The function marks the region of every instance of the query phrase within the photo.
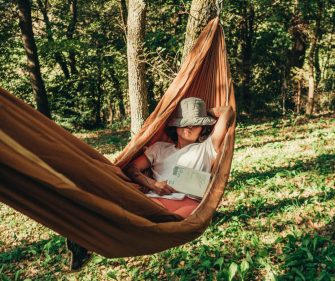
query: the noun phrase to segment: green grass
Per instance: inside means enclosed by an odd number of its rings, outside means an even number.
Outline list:
[[[314,119],[288,119],[252,124],[242,124],[237,128],[235,151],[229,185],[226,190],[222,201],[209,227],[201,237],[187,244],[154,255],[121,259],[109,259],[96,255],[91,263],[80,273],[72,274],[67,272],[69,258],[65,250],[64,238],[33,221],[3,204],[0,204],[0,280],[279,280],[335,280],[335,170],[335,116],[322,116]],[[77,135],[112,159],[116,154],[128,142],[129,134],[123,131],[115,132],[105,130]]]

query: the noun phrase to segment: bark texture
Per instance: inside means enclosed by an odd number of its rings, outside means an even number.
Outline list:
[[[190,13],[187,24],[185,40],[182,58],[182,63],[186,57],[189,53],[193,46],[200,33],[210,20],[214,18],[216,15],[215,3],[214,0],[193,0],[191,6]]]
[[[308,99],[306,107],[306,114],[309,115],[313,114],[314,105],[315,83],[314,72],[315,72],[314,68],[315,68],[314,64],[315,62],[316,50],[317,44],[321,36],[321,20],[323,9],[323,5],[322,1],[318,1],[318,10],[315,27],[311,40],[311,45],[310,50],[308,56],[308,68],[309,66],[308,75],[308,86],[309,84],[308,93]]]
[[[19,25],[21,30],[23,43],[27,58],[27,64],[29,72],[31,83],[37,106],[38,111],[39,111],[49,118],[51,118],[51,115],[49,107],[48,100],[43,79],[42,79],[39,62],[37,49],[32,28],[31,9],[30,0],[17,0],[19,11]]]
[[[148,114],[147,97],[147,91],[145,79],[145,64],[142,60],[143,48],[143,42],[145,30],[145,22],[146,8],[143,0],[129,0],[129,7],[127,25],[127,46],[128,68],[128,79],[129,95],[131,114],[131,133],[133,137],[141,128]]]
[[[77,0],[68,0],[68,3],[70,8],[71,20],[68,27],[67,32],[67,38],[68,40],[72,40],[74,37],[75,30],[76,28],[78,11],[77,13]],[[70,48],[69,53],[69,57],[71,74],[78,74],[78,71],[76,67],[76,54],[74,50]]]
[[[292,35],[292,45],[291,49],[287,53],[287,61],[283,75],[282,89],[283,113],[286,114],[287,104],[291,97],[288,93],[289,93],[288,89],[290,84],[291,76],[291,69],[295,67],[298,68],[302,68],[304,63],[305,54],[307,49],[306,36],[304,29],[305,23],[299,10],[300,9],[296,9],[296,13],[292,14],[291,25],[289,31]]]
[[[251,110],[250,106],[252,101],[250,89],[251,85],[252,77],[252,53],[253,49],[252,48],[252,44],[254,32],[254,27],[255,13],[253,3],[248,3],[248,1],[244,1],[242,10],[241,33],[242,64],[241,67],[242,92],[243,105],[247,112],[250,112]]]

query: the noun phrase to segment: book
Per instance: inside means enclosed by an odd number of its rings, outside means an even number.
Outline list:
[[[152,198],[160,198],[174,200],[183,200],[186,196],[186,194],[182,193],[172,193],[168,195],[159,195],[156,193],[152,191],[150,191],[145,195]]]
[[[202,198],[206,190],[209,183],[211,174],[207,172],[197,170],[179,165],[176,165],[173,169],[172,177],[168,180],[168,184],[178,191],[189,195],[197,197]]]

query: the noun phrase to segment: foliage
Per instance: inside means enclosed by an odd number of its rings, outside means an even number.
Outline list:
[[[79,273],[71,275],[67,272],[69,259],[65,252],[64,239],[46,228],[4,205],[0,203],[0,275],[3,280],[27,279],[36,280],[136,280],[295,280],[334,280],[335,246],[334,228],[335,224],[335,180],[334,115],[324,115],[314,118],[303,118],[299,117],[243,123],[238,125],[230,182],[210,225],[201,237],[189,243],[154,255],[128,258],[108,259],[95,254],[93,261]],[[125,126],[128,122],[112,129],[82,132],[75,134],[112,160],[128,141],[130,134]]]
[[[294,68],[306,69],[308,49],[314,35],[319,4],[322,4],[321,30],[315,53],[315,80],[317,87],[316,110],[321,111],[334,109],[334,60],[331,49],[334,8],[329,0],[301,1],[286,0],[282,1],[256,0],[258,1],[225,1],[221,13],[221,21],[226,37],[230,65],[235,84],[239,114],[247,113],[251,115],[272,115],[282,111],[283,103],[291,112],[295,107],[297,77],[293,74]],[[128,115],[126,40],[124,25],[121,19],[119,0],[79,1],[77,5],[77,16],[72,37],[69,32],[74,20],[71,10],[71,1],[50,0],[44,1],[49,21],[49,26],[37,1],[32,0],[33,25],[43,74],[54,119],[65,127],[71,130],[100,127]],[[149,105],[149,111],[151,112],[177,73],[179,68],[189,10],[191,1],[155,1],[147,0],[145,55]],[[32,105],[36,102],[32,94],[23,46],[17,19],[17,8],[14,1],[0,0],[0,41],[2,46],[0,52],[0,77],[3,87]],[[306,44],[304,53],[299,59],[303,65],[295,65],[290,56],[295,45],[297,32],[303,36]],[[61,55],[69,72],[68,78],[62,70],[56,55]],[[302,101],[304,106],[309,83],[302,83]],[[286,92],[283,97],[284,83]]]

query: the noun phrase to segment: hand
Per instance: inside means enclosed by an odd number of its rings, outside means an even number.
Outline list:
[[[162,182],[157,182],[155,183],[153,188],[152,188],[157,194],[162,195],[168,195],[174,192],[176,192],[176,190],[167,184],[167,181],[160,181]]]
[[[233,123],[235,118],[235,114],[231,106],[218,106],[220,107],[215,107],[208,110],[208,114],[214,117],[218,118],[222,115],[224,115],[224,119],[225,119],[227,123],[227,127],[228,127]]]

